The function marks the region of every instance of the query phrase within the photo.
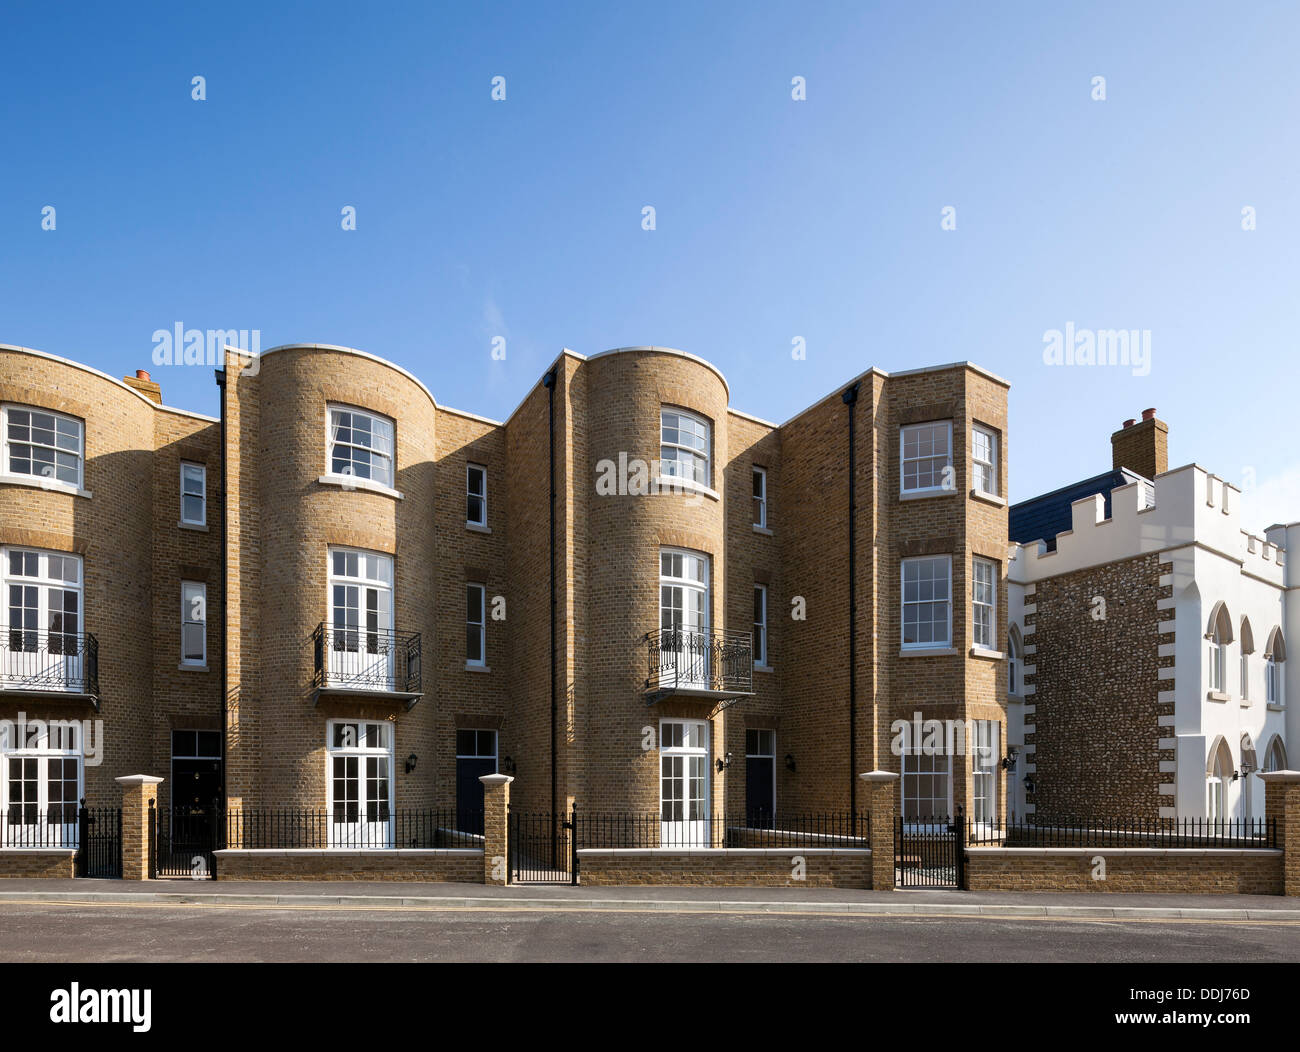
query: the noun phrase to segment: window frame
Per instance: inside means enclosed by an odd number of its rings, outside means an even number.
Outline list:
[[[207,619],[206,615],[207,597],[207,583],[203,581],[188,580],[182,579],[181,584],[181,614],[180,665],[186,668],[207,668]],[[201,625],[202,654],[200,659],[194,660],[187,656],[186,629],[194,625]],[[195,596],[186,593],[190,589],[198,589],[197,597],[201,604],[201,620],[190,619],[189,615],[193,609]]]
[[[1265,703],[1271,705],[1282,706],[1282,663],[1277,661],[1273,654],[1265,654]]]
[[[900,495],[928,494],[932,493],[955,492],[944,487],[941,481],[937,485],[908,487],[907,482],[907,466],[909,462],[932,461],[937,459],[936,455],[907,457],[907,433],[924,428],[934,428],[941,425],[946,429],[947,447],[945,467],[954,467],[953,432],[953,421],[949,419],[927,421],[901,425],[899,429],[899,447]],[[938,473],[942,481],[943,472],[942,467]]]
[[[41,407],[12,402],[0,403],[0,474],[9,479],[31,479],[40,485],[72,492],[83,492],[86,454],[86,432],[85,421],[69,414]],[[24,442],[10,438],[11,412],[15,410],[28,413],[40,413],[55,418],[55,445],[51,446],[33,441]],[[13,469],[11,448],[13,444],[27,445],[35,448],[51,450],[56,454],[55,463],[56,475],[46,475],[35,470],[23,472]],[[57,454],[75,455],[57,446],[58,424],[60,420],[76,425],[78,433],[78,447],[76,451],[77,475],[75,483],[57,478]],[[32,465],[35,469],[35,462],[33,457]],[[30,433],[30,419],[28,425]]]
[[[486,599],[486,584],[466,581],[466,644],[465,663],[467,667],[480,668],[487,668],[486,639],[486,624],[487,620]],[[469,632],[477,624],[480,655],[477,660],[470,657]],[[476,622],[470,619],[468,605],[470,594],[476,592],[478,596],[480,621]]]
[[[658,475],[668,480],[712,488],[713,446],[713,436],[712,421],[701,414],[669,404],[661,404],[660,411],[659,444],[660,453]],[[670,413],[703,427],[705,448],[702,452],[694,446],[679,442],[665,442],[664,433],[665,428],[664,415]],[[683,463],[675,458],[666,458],[664,454],[667,449],[685,451],[703,462],[705,478],[700,480],[698,462],[692,475],[688,477],[668,468],[668,466]],[[675,431],[680,431],[680,427],[674,427]]]
[[[206,483],[206,465],[198,462],[182,460],[179,466],[179,476],[180,524],[188,526],[207,526],[206,512],[207,508]],[[186,468],[196,469],[200,472],[199,479],[200,489],[198,494],[190,494],[186,492]],[[192,497],[197,496],[202,507],[199,519],[186,518],[186,496]]]
[[[904,825],[911,823],[927,823],[951,817],[953,812],[953,765],[951,755],[946,752],[925,752],[918,743],[909,742],[900,757],[900,813]],[[921,777],[935,778],[941,775],[944,779],[946,812],[942,815],[913,813],[909,816],[909,801],[915,804],[923,798],[916,792]],[[931,761],[930,770],[921,770],[918,763],[922,758]],[[933,803],[941,799],[931,792],[925,799]],[[908,771],[909,758],[916,769]],[[940,760],[944,766],[942,771],[938,769]],[[918,808],[912,807],[914,813]]]
[[[709,721],[682,717],[664,717],[659,720],[659,755],[657,791],[659,803],[661,846],[709,846],[712,810],[711,759],[712,735]],[[665,728],[671,725],[683,726],[682,745],[665,745]],[[664,780],[674,781],[681,779],[683,795],[679,798],[664,796]],[[673,804],[680,803],[681,818],[665,818],[665,803]],[[675,759],[681,759],[681,774],[665,773],[665,767]],[[701,782],[702,792],[698,797],[691,795],[693,781]],[[689,745],[691,729],[698,732],[698,745]],[[692,774],[692,761],[699,761],[700,776]]]
[[[75,693],[77,681],[84,680],[86,668],[85,639],[86,634],[85,581],[85,561],[82,555],[21,545],[2,545],[0,549],[0,585],[4,592],[0,607],[0,630],[7,639],[10,652],[44,654],[51,660],[57,653],[63,656],[65,690]],[[21,611],[36,609],[36,628],[28,628],[26,623],[15,625],[13,621],[13,588],[23,589]],[[56,611],[52,606],[52,591],[75,594],[76,624],[72,630],[67,627],[68,610],[66,596],[61,598],[62,608]],[[73,562],[76,568],[76,581],[51,576],[50,558]],[[16,573],[10,568],[13,555],[35,556],[37,574]],[[22,675],[10,675],[10,664],[0,665],[0,683],[9,684],[13,679],[13,689],[36,689],[21,685]],[[51,650],[51,637],[60,637],[59,647],[64,647],[68,635],[75,639],[71,652]],[[28,607],[26,591],[29,587],[35,590],[35,607]],[[22,634],[21,647],[16,647],[13,641],[14,632]],[[57,615],[62,626],[57,630],[50,627],[52,619]],[[27,634],[35,637],[29,648]],[[50,689],[60,689],[52,684]]]
[[[953,556],[949,555],[931,555],[904,558],[900,560],[900,645],[903,650],[922,650],[951,649],[953,645],[953,604],[952,571]],[[909,601],[906,596],[907,588],[907,568],[925,562],[943,560],[947,568],[947,596],[943,601],[947,607],[946,630],[946,640],[907,642],[907,606],[925,603],[935,603],[934,599]],[[932,625],[933,621],[926,622]]]
[[[487,466],[476,463],[466,463],[466,509],[467,513],[466,526],[483,527],[488,527],[488,517]],[[475,500],[479,500],[481,508],[481,518],[477,520],[469,517],[469,503]],[[471,484],[471,474],[476,471],[481,474],[482,493],[474,493]]]
[[[999,433],[986,425],[973,423],[971,429],[971,476],[972,488],[978,493],[990,496],[1000,496],[999,461]],[[981,460],[976,457],[977,443],[974,438],[977,434],[988,440],[990,460]],[[987,468],[992,487],[982,487],[976,484],[977,468]]]
[[[333,849],[355,849],[359,847],[393,847],[395,784],[395,728],[391,721],[353,718],[331,718],[326,721],[325,775],[326,789],[326,810],[328,825],[328,848]],[[352,821],[335,819],[335,783],[334,762],[336,758],[356,758],[358,793],[356,802],[357,818]],[[371,758],[387,760],[387,774],[375,776],[386,783],[386,799],[371,801],[368,794],[370,777],[364,761]],[[338,827],[355,829],[362,826],[387,826],[383,833],[384,843],[376,843],[369,830],[362,832],[361,843],[357,843],[355,835],[349,835],[343,843],[338,842]],[[358,727],[358,744],[351,746],[335,746],[334,727],[352,725]],[[381,744],[377,746],[362,745],[360,728],[374,725],[380,729]],[[368,817],[368,809],[373,802],[380,817],[373,820]]]
[[[1001,726],[999,720],[973,720],[974,740],[971,750],[972,812],[973,822],[986,827],[996,827],[1000,825],[998,792],[1001,768]]]
[[[756,581],[754,587],[755,607],[755,614],[761,614],[761,620],[754,620],[753,625],[755,642],[761,641],[761,646],[754,647],[757,653],[754,659],[754,666],[762,668],[771,668],[769,658],[768,617],[768,585]]]
[[[74,722],[60,726],[61,733],[71,732],[72,744],[60,740],[56,747],[51,741],[52,726],[48,725],[39,735],[0,751],[0,828],[4,829],[3,844],[7,847],[78,846],[78,809],[85,792],[85,768],[81,727]],[[23,800],[16,803],[13,798],[11,764],[30,760],[36,763],[36,781],[35,821],[27,821],[24,815],[16,822],[12,816],[15,808],[32,808],[31,802]],[[60,800],[56,806],[63,809],[57,821],[50,822],[50,785],[57,780],[62,786],[67,780],[63,773],[56,779],[51,778],[50,761],[74,762],[76,777],[75,797],[72,801]],[[13,829],[37,831],[32,834],[20,833],[16,844]],[[17,781],[26,782],[26,776],[20,776]]]
[[[757,516],[752,525],[760,529],[768,529],[768,505],[767,474],[766,468],[754,465],[752,469],[754,483],[758,484],[757,488],[761,490],[760,494],[752,495],[753,506],[757,512]]]
[[[327,478],[335,480],[343,479],[356,481],[359,486],[378,486],[390,491],[396,486],[396,420],[380,412],[341,402],[327,402],[325,416],[326,442],[326,454],[325,473]],[[334,436],[333,414],[337,411],[364,416],[374,422],[380,422],[388,425],[391,435],[391,446],[387,453],[350,441],[342,444],[349,449],[364,449],[373,457],[377,455],[386,458],[389,477],[385,480],[374,478],[372,462],[370,476],[363,476],[354,471],[339,471],[334,468],[334,449],[338,443]],[[349,466],[356,466],[350,455],[348,461]],[[349,422],[349,431],[354,430]],[[375,433],[372,425],[371,436]]]
[[[971,579],[971,616],[972,646],[979,650],[996,651],[995,643],[997,635],[998,573],[998,564],[992,560],[977,556],[972,558]],[[980,601],[977,597],[977,590],[981,585],[979,574],[980,569],[987,569],[989,577],[987,584],[990,594],[987,602]],[[988,611],[987,635],[987,643],[981,643],[978,638],[979,622],[977,615],[981,609]]]

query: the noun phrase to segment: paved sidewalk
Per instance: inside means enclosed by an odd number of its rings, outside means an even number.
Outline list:
[[[1130,919],[1270,920],[1300,922],[1300,900],[1280,896],[1077,893],[976,893],[953,891],[871,891],[850,889],[719,887],[583,887],[540,885],[501,887],[452,883],[157,880],[153,881],[17,879],[0,879],[0,903],[65,903],[285,908],[516,910],[555,912],[594,911],[840,913],[888,916],[1084,917]]]

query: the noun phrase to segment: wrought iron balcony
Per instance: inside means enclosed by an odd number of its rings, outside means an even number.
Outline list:
[[[313,634],[314,666],[313,684],[316,694],[343,694],[390,695],[407,700],[408,709],[422,694],[421,638],[419,633],[402,633],[391,630],[368,630],[360,628],[338,628],[322,621]]]
[[[691,694],[721,699],[742,697],[753,693],[752,637],[748,632],[670,628],[647,633],[644,639],[648,654],[648,676],[645,689],[651,704],[671,694]]]
[[[50,697],[67,696],[88,700],[97,706],[99,697],[98,664],[98,645],[95,636],[89,633],[39,631],[11,628],[0,634],[0,692],[28,692]]]

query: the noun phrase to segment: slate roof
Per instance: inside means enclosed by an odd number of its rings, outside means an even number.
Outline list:
[[[1047,550],[1056,550],[1056,534],[1072,529],[1072,503],[1096,494],[1103,494],[1106,518],[1111,516],[1111,490],[1147,479],[1122,467],[1013,505],[1009,509],[1009,538],[1011,542],[1024,544],[1039,540],[1047,541]]]

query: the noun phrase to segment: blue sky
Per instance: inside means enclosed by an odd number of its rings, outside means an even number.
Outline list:
[[[211,413],[218,407],[210,368],[153,366],[153,332],[174,327],[260,329],[262,347],[310,341],[363,347],[417,373],[441,403],[504,419],[563,345],[586,354],[637,343],[680,347],[713,361],[729,379],[734,407],[780,422],[872,364],[891,371],[970,358],[1011,381],[1011,499],[1020,499],[1109,467],[1109,432],[1150,405],[1170,424],[1170,464],[1194,461],[1251,490],[1247,526],[1300,518],[1300,447],[1295,420],[1300,322],[1299,8],[1293,4],[1023,4],[697,3],[677,4],[171,4],[150,6],[7,4],[0,21],[6,61],[0,65],[0,339],[86,362],[116,375],[150,367],[170,404]],[[1044,333],[1066,327],[1151,331],[1151,369],[1044,365]],[[357,230],[341,230],[341,208],[357,209]],[[192,77],[206,77],[206,101],[191,99]],[[807,100],[791,99],[793,76],[806,77]],[[491,99],[493,76],[506,77],[506,101]],[[656,230],[642,230],[643,206],[656,208]],[[44,206],[56,207],[56,229],[41,230]],[[956,230],[940,229],[944,207],[956,208]],[[506,361],[490,358],[495,336],[506,338]],[[1256,230],[1242,230],[1242,208],[1255,209]],[[806,340],[807,360],[791,359],[794,338]],[[1093,99],[1095,76],[1105,77],[1106,100]]]

